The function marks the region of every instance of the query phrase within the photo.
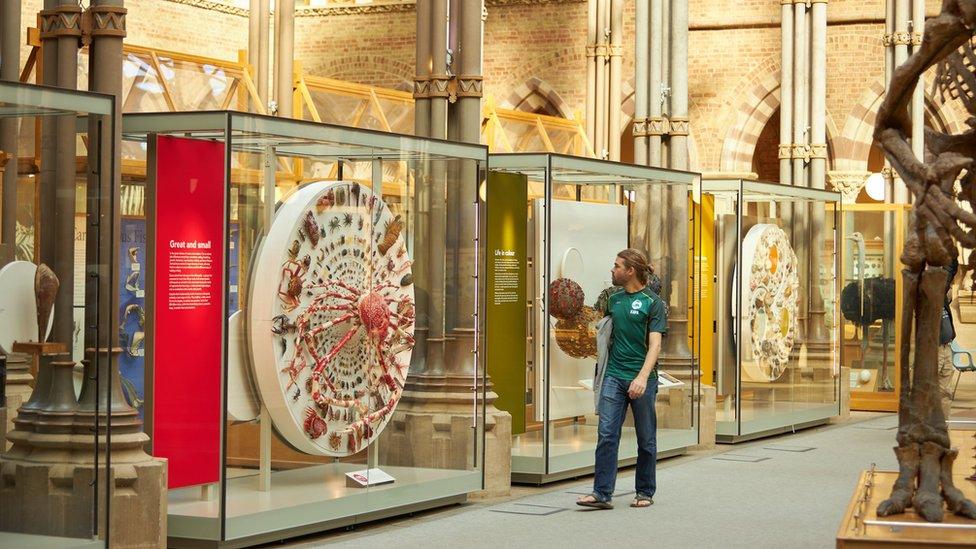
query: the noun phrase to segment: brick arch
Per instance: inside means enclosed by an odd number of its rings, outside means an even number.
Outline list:
[[[569,119],[573,118],[572,109],[552,86],[538,77],[531,77],[514,90],[500,105],[505,108],[530,112],[540,112]]]
[[[720,171],[743,173],[751,172],[757,143],[761,133],[780,105],[780,70],[768,71],[745,93],[734,114],[734,121],[727,132],[723,144],[720,159]],[[836,156],[836,145],[833,138],[838,132],[829,111],[825,111],[825,137],[827,148],[827,161],[828,169],[833,169]]]
[[[842,171],[857,171],[866,172],[868,168],[868,160],[874,139],[873,133],[877,114],[885,95],[885,87],[882,79],[877,79],[868,89],[863,92],[858,102],[847,115],[841,136],[837,139],[836,148],[837,156],[836,169]],[[936,130],[949,133],[961,133],[965,128],[957,113],[950,105],[940,102],[926,91],[925,96],[925,108],[926,118],[934,124]]]
[[[412,91],[415,68],[413,64],[390,59],[380,54],[372,54],[362,53],[343,57],[327,63],[315,63],[313,59],[305,62],[305,68],[308,74],[381,87]]]

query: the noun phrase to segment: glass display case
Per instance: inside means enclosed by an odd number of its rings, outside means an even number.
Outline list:
[[[598,427],[593,387],[596,358],[596,323],[603,315],[606,291],[612,288],[611,271],[617,252],[633,246],[647,254],[655,271],[648,284],[668,305],[668,329],[658,363],[657,444],[658,457],[682,453],[699,442],[699,386],[697,345],[693,339],[696,317],[689,301],[691,250],[690,196],[700,174],[552,154],[492,154],[486,193],[488,207],[488,278],[487,305],[489,373],[498,398],[494,405],[513,414],[512,479],[517,482],[537,484],[585,474],[593,470]],[[634,464],[637,454],[636,433],[628,411],[619,449],[620,464]],[[504,344],[525,339],[525,347]],[[654,223],[658,233],[647,230],[648,222]]]
[[[121,398],[109,353],[95,351],[111,345],[118,296],[108,290],[117,280],[100,268],[112,256],[113,222],[116,218],[114,194],[114,139],[116,103],[113,96],[34,85],[0,82],[0,179],[3,185],[0,212],[0,478],[0,547],[52,546],[97,547],[141,541],[148,545],[158,542],[159,527],[146,526],[141,537],[131,538],[117,528],[115,514],[126,517],[125,504],[138,498],[147,510],[143,517],[152,518],[152,504],[163,505],[150,474],[139,487],[106,498],[105,479],[113,478],[112,449],[135,442],[131,472],[147,473],[138,451],[141,433],[132,438],[131,428],[134,413]],[[149,465],[149,473],[162,474],[162,466]]]
[[[124,115],[123,160],[132,195],[143,209],[130,212],[145,225],[146,246],[131,253],[142,258],[144,278],[145,340],[144,364],[145,410],[155,454],[169,458],[169,543],[178,546],[204,542],[255,543],[343,526],[459,501],[484,486],[485,377],[481,351],[479,216],[478,188],[488,161],[485,147],[242,113],[222,111]]]
[[[744,180],[703,180],[698,201],[709,215],[700,215],[699,248],[704,259],[698,269],[714,271],[714,298],[710,306],[715,319],[713,341],[714,370],[709,377],[716,384],[717,441],[736,442],[823,423],[840,412],[840,339],[837,296],[839,258],[834,246],[837,241],[840,193]]]
[[[901,343],[900,317],[902,288],[900,256],[904,246],[910,204],[844,204],[841,210],[843,229],[843,274],[839,299],[842,324],[842,365],[849,368],[849,378],[841,381],[850,385],[852,410],[897,412],[900,377],[896,351]]]

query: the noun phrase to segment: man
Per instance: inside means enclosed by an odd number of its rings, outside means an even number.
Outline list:
[[[957,258],[953,258],[945,268],[947,275],[944,303],[940,327],[940,336],[938,354],[938,370],[940,389],[941,403],[944,419],[948,420],[951,412],[952,398],[951,382],[955,369],[953,365],[951,344],[956,336],[950,305],[952,297],[952,286],[958,270],[959,264]]]
[[[604,313],[612,323],[605,370],[596,374],[595,387],[599,392],[597,409],[599,420],[593,493],[577,500],[577,505],[610,510],[616,478],[620,437],[628,403],[632,411],[638,440],[638,455],[636,475],[636,495],[630,506],[642,508],[651,506],[656,488],[656,412],[657,378],[656,363],[661,346],[662,335],[666,333],[666,310],[661,298],[646,287],[652,270],[643,254],[635,249],[625,249],[616,256],[612,272],[612,281],[616,287],[609,295]]]

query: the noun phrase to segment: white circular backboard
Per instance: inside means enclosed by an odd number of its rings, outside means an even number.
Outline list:
[[[748,231],[742,242],[742,263],[745,273],[741,280],[742,305],[746,316],[741,319],[742,337],[737,337],[737,344],[742,344],[742,376],[745,381],[771,382],[779,378],[788,366],[797,333],[799,297],[798,261],[785,232],[775,224],[757,224]],[[733,292],[732,315],[738,319],[736,297]],[[739,265],[733,278],[733,287],[739,283]]]
[[[405,382],[414,343],[414,293],[410,258],[405,246],[401,221],[371,189],[353,182],[318,182],[304,185],[283,201],[258,252],[250,290],[248,329],[253,372],[262,399],[279,433],[295,448],[308,453],[343,457],[360,451],[375,439],[391,418]]]
[[[256,419],[260,413],[260,402],[253,386],[247,364],[246,335],[243,325],[244,317],[241,311],[237,311],[228,318],[228,332],[227,336],[228,348],[227,361],[228,365],[227,408],[228,415],[232,420],[244,422]]]
[[[38,266],[28,261],[14,261],[0,269],[0,348],[11,353],[13,342],[36,342],[38,335],[37,308],[34,286],[34,281]],[[48,325],[46,335],[50,335],[54,314],[52,310]]]

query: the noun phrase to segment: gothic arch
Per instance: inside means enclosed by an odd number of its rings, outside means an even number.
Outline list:
[[[500,105],[505,108],[560,117],[568,119],[573,119],[572,109],[555,90],[551,85],[537,77],[531,77],[511,93]]]
[[[745,93],[734,114],[734,121],[727,132],[723,144],[719,163],[721,172],[747,173],[752,171],[753,159],[757,142],[763,129],[780,105],[780,70],[769,71],[761,78]],[[827,156],[828,169],[833,169],[835,149],[832,136],[838,134],[829,113],[825,112]]]
[[[862,94],[857,104],[846,117],[842,134],[836,141],[836,150],[837,156],[836,169],[841,171],[864,172],[868,170],[868,160],[874,139],[873,134],[877,113],[884,98],[885,88],[883,81],[879,78]],[[925,97],[925,107],[926,121],[938,131],[960,133],[965,130],[957,113],[950,104],[942,103],[926,92]]]

